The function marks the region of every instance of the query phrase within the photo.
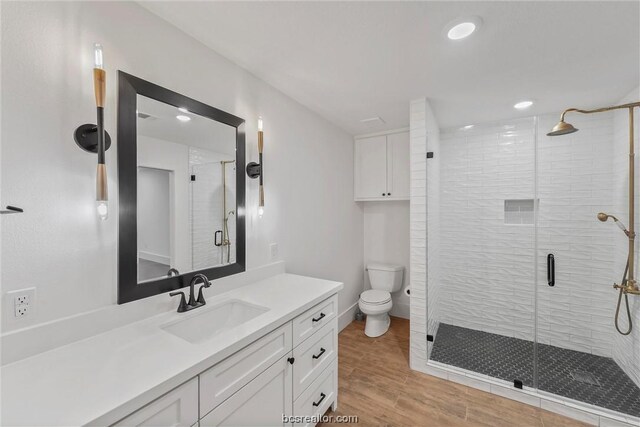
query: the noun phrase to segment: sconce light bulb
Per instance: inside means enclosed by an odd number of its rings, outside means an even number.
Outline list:
[[[261,205],[258,209],[258,215],[261,219],[264,213],[264,207],[262,206]]]
[[[102,45],[98,43],[94,43],[94,68],[101,69],[103,69],[103,56]]]
[[[263,120],[261,116],[259,116],[258,121],[258,129],[261,133],[263,130]]]
[[[105,221],[108,217],[108,201],[101,200],[96,202],[97,213],[101,220]]]

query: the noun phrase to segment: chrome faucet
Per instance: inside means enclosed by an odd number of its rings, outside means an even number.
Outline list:
[[[181,295],[181,300],[177,310],[179,313],[188,311],[202,306],[206,304],[203,293],[203,288],[207,288],[211,286],[210,282],[206,275],[199,273],[193,276],[189,285],[190,293],[188,302],[186,301],[186,297],[184,291],[176,291],[169,294],[171,297]],[[199,280],[202,280],[202,286],[200,287],[197,299],[195,297],[195,286]]]

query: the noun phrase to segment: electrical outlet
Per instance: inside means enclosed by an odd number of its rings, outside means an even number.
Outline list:
[[[270,255],[271,261],[276,261],[278,258],[278,244],[276,243],[271,243],[270,246]]]
[[[28,305],[30,301],[29,295],[27,294],[16,295],[14,301],[16,306],[19,305]]]
[[[25,317],[29,315],[30,313],[30,306],[25,304],[21,305],[16,305],[15,308],[14,316],[17,318]]]
[[[34,314],[36,301],[35,296],[36,288],[35,287],[8,292],[6,296],[7,305],[4,305],[6,309],[8,304],[12,305],[13,310],[6,310],[9,312],[13,313],[13,320],[20,320],[27,317],[31,317]]]

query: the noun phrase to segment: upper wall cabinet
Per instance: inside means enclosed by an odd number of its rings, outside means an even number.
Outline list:
[[[355,178],[354,197],[356,201],[397,200],[409,200],[409,172],[410,168],[409,155],[409,131],[403,130],[381,135],[355,138]]]

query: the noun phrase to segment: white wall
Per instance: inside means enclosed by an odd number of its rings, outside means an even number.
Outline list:
[[[170,171],[170,192],[171,196],[170,215],[172,219],[169,230],[172,267],[181,272],[186,272],[192,270],[191,231],[189,201],[189,191],[190,187],[189,174],[189,151],[187,145],[141,135],[138,139],[138,156],[137,163],[139,167],[144,167],[160,169]],[[141,221],[140,215],[137,222]]]
[[[346,287],[340,294],[340,311],[356,302],[363,285],[363,211],[353,201],[353,146],[351,136],[137,5],[123,2],[19,2],[2,4],[2,203],[24,207],[25,213],[2,223],[2,292],[36,285],[38,312],[29,322],[13,323],[2,321],[3,332],[113,305],[116,300],[117,191],[116,140],[116,69],[123,70],[246,119],[247,161],[257,161],[256,121],[261,114],[265,121],[265,216],[257,219],[257,181],[247,181],[247,268],[253,269],[271,262],[269,243],[279,243],[279,258],[284,259],[290,272],[343,281]],[[103,44],[107,77],[106,126],[114,141],[106,157],[109,176],[111,217],[101,223],[94,211],[96,157],[78,149],[72,139],[73,130],[80,124],[95,121],[92,79],[92,44],[97,41]]]
[[[364,259],[365,267],[370,262],[380,262],[401,265],[405,267],[402,290],[393,294],[393,307],[390,314],[398,317],[409,318],[409,299],[404,292],[409,283],[410,272],[409,255],[409,201],[382,201],[380,202],[362,202],[364,214]],[[365,288],[370,289],[369,275],[365,273]]]
[[[138,169],[138,215],[142,220],[138,222],[138,246],[139,256],[146,259],[171,265],[171,171],[143,167]]]
[[[614,113],[613,122],[613,151],[614,155],[613,170],[613,190],[614,210],[610,212],[628,225],[628,178],[629,118],[627,110],[622,110]],[[633,330],[630,335],[625,336],[615,333],[613,352],[614,359],[635,382],[640,388],[640,323],[640,296],[629,296],[629,303],[632,315]],[[636,223],[636,234],[638,229],[640,214],[640,191],[638,187],[640,180],[640,154],[640,111],[635,109],[634,122],[636,182],[635,201]],[[627,240],[618,232],[614,241],[615,245],[615,274],[614,279],[619,283],[625,264],[628,252]],[[633,90],[617,104],[640,101],[640,87]],[[621,304],[619,322],[621,329],[626,330],[628,325],[624,299]],[[636,266],[640,264],[640,239],[636,239]],[[636,267],[636,277],[638,277],[638,271]]]

